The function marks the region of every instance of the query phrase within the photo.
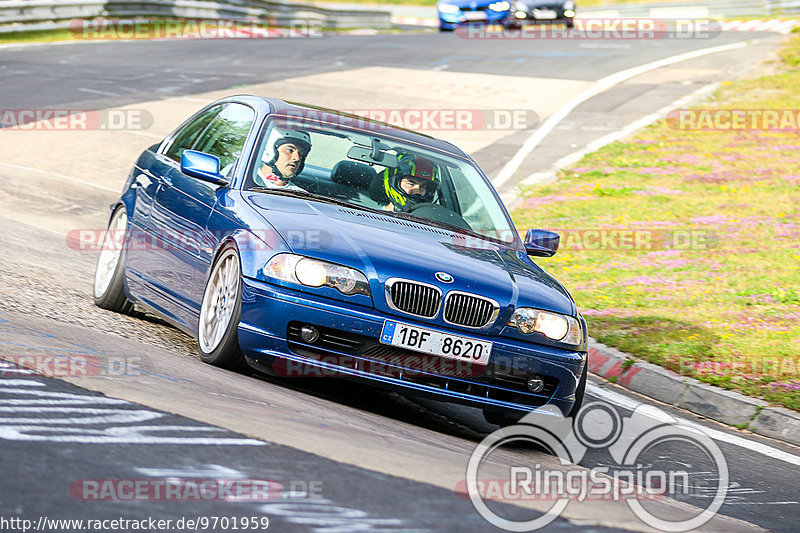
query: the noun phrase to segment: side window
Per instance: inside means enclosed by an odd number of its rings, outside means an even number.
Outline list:
[[[457,210],[470,226],[480,232],[485,228],[492,228],[494,226],[485,202],[480,196],[473,185],[459,169],[448,167],[452,177],[458,205]]]
[[[177,133],[165,155],[176,162],[180,162],[183,152],[187,149],[191,149],[198,138],[206,129],[210,123],[222,109],[222,106],[214,106],[204,112]]]
[[[193,149],[218,157],[220,161],[220,169],[223,174],[229,173],[240,156],[247,136],[253,123],[255,116],[254,110],[245,105],[235,103],[225,104],[223,110],[217,115],[206,130],[194,144]]]

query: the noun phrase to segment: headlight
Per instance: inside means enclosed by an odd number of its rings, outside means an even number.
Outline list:
[[[370,295],[369,284],[364,274],[357,270],[348,267],[293,254],[278,254],[271,259],[262,272],[267,276],[291,283],[298,283],[306,286],[315,287],[329,286],[336,289],[340,292],[347,295],[359,294]]]
[[[543,334],[550,339],[577,346],[582,343],[582,332],[580,322],[575,318],[555,313],[523,307],[516,309],[509,321],[508,325],[515,327],[522,333],[527,334],[538,332]]]
[[[494,2],[488,6],[490,10],[498,12],[508,11],[511,7],[510,2],[504,0],[502,1]]]
[[[443,3],[444,4],[438,4],[438,10],[442,13],[457,13],[461,10],[456,6],[451,4],[447,4]]]

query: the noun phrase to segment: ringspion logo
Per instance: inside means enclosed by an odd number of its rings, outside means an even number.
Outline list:
[[[714,517],[723,504],[728,491],[729,475],[726,459],[717,444],[697,427],[686,425],[655,407],[641,404],[628,417],[622,417],[615,407],[599,400],[583,406],[575,419],[564,417],[555,406],[545,406],[526,415],[515,425],[501,428],[484,438],[474,450],[468,462],[466,479],[456,485],[455,490],[459,496],[469,500],[485,520],[504,531],[529,532],[545,527],[558,517],[571,501],[600,500],[624,501],[642,522],[655,529],[672,532],[683,532],[699,528]],[[507,479],[480,476],[482,465],[491,463],[490,456],[510,444],[518,446],[524,442],[551,451],[558,461],[555,467],[539,464],[533,459],[519,460],[509,466]],[[689,494],[701,495],[705,504],[700,509],[665,517],[652,512],[643,503]],[[538,517],[525,521],[504,517],[502,508],[486,505],[490,501],[518,501],[535,500],[552,502],[548,511]],[[592,468],[575,467],[591,449],[607,450],[611,460],[606,464]],[[685,460],[688,454],[692,454],[695,470],[690,477]],[[699,478],[700,463],[706,478]]]

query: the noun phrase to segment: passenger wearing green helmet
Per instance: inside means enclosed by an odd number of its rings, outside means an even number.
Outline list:
[[[294,190],[303,190],[289,182],[302,171],[306,158],[311,148],[310,136],[305,132],[294,130],[287,130],[273,143],[273,150],[272,159],[261,167],[258,171],[255,179],[256,185],[272,188],[288,188]]]
[[[395,210],[408,212],[416,205],[432,201],[441,181],[438,168],[432,161],[424,157],[410,154],[399,154],[398,159],[398,166],[393,169],[387,167],[384,172],[383,187],[385,193],[390,202],[384,209],[391,211]]]

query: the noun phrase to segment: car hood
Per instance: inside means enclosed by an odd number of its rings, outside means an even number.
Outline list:
[[[455,289],[492,298],[500,304],[502,317],[504,308],[510,314],[517,306],[529,306],[575,316],[576,308],[567,291],[554,279],[517,250],[492,244],[480,239],[468,239],[462,234],[382,214],[297,198],[266,194],[252,194],[249,199],[265,220],[280,234],[295,253],[357,268],[369,278],[375,306],[390,312],[383,297],[386,279],[397,277],[439,286],[444,293]],[[436,272],[443,272],[453,277],[451,284],[437,280]]]

